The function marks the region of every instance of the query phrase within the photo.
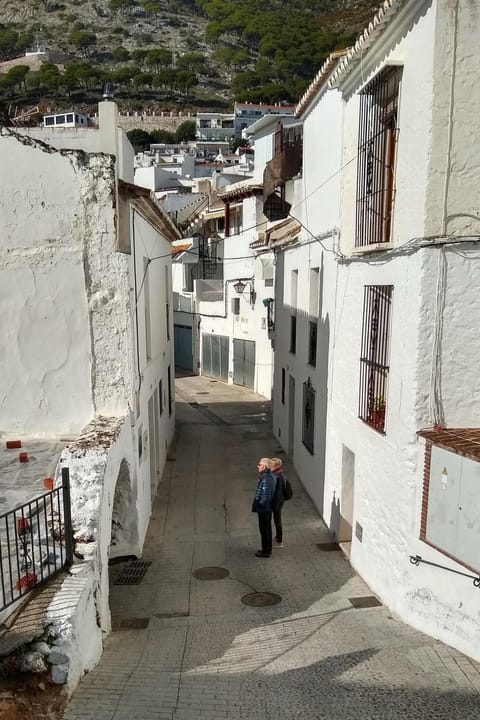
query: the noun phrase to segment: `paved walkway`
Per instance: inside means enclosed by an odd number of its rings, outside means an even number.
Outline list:
[[[329,540],[327,531],[290,468],[286,467],[294,488],[294,498],[284,507],[285,549],[275,549],[271,560],[253,556],[260,544],[255,516],[250,511],[258,457],[280,453],[269,429],[268,403],[241,388],[228,386],[201,378],[181,378],[177,383],[178,440],[175,460],[169,461],[158,494],[142,559],[152,563],[139,586],[112,585],[111,602],[114,630],[106,641],[103,659],[94,671],[85,676],[64,716],[65,720],[305,720],[471,720],[480,718],[480,667],[457,652],[392,619],[385,606],[355,609],[349,599],[373,595],[340,552],[318,547]],[[253,608],[242,603],[242,596],[254,592],[279,594],[280,604]],[[195,579],[193,571],[209,566],[224,568],[230,573],[222,580]],[[122,566],[113,566],[111,574],[119,572]]]

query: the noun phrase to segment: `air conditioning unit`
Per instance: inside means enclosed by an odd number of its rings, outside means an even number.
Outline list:
[[[239,315],[240,313],[240,300],[239,296],[231,299],[231,311],[233,315]]]

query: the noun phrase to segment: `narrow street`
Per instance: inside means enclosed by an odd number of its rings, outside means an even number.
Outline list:
[[[65,713],[64,720],[271,720],[299,718],[303,720],[423,720],[478,720],[480,716],[480,667],[459,653],[393,619],[387,607],[377,605],[370,589],[355,573],[342,552],[330,545],[327,530],[287,462],[286,473],[293,485],[294,497],[284,507],[284,548],[275,549],[270,559],[254,557],[260,543],[256,516],[250,510],[256,479],[256,464],[259,457],[280,455],[281,449],[271,434],[269,404],[244,388],[228,386],[204,377],[177,378],[177,441],[160,485],[142,560],[151,563],[139,585],[112,584],[124,566],[111,566],[111,601],[113,632],[106,640],[103,658],[95,670],[84,677]],[[248,606],[241,600],[251,593],[258,606]]]

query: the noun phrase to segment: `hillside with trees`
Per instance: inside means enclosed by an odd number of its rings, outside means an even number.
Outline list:
[[[296,102],[330,51],[351,45],[379,5],[379,0],[265,0],[260,3],[256,0],[74,0],[0,0],[0,101],[22,107],[35,105],[60,109],[73,104],[77,107],[95,105],[101,97],[104,83],[111,82],[119,105],[126,109],[168,108],[223,109],[230,106],[234,98],[244,101],[275,103]],[[53,53],[48,61],[35,63],[24,52],[38,47]]]

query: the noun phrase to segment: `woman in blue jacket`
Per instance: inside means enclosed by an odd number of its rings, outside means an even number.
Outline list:
[[[267,458],[262,458],[258,464],[259,474],[256,491],[252,506],[252,511],[258,514],[259,529],[261,537],[262,549],[254,554],[258,557],[267,558],[271,556],[272,548],[272,499],[275,491],[276,481],[270,470],[270,460]]]

